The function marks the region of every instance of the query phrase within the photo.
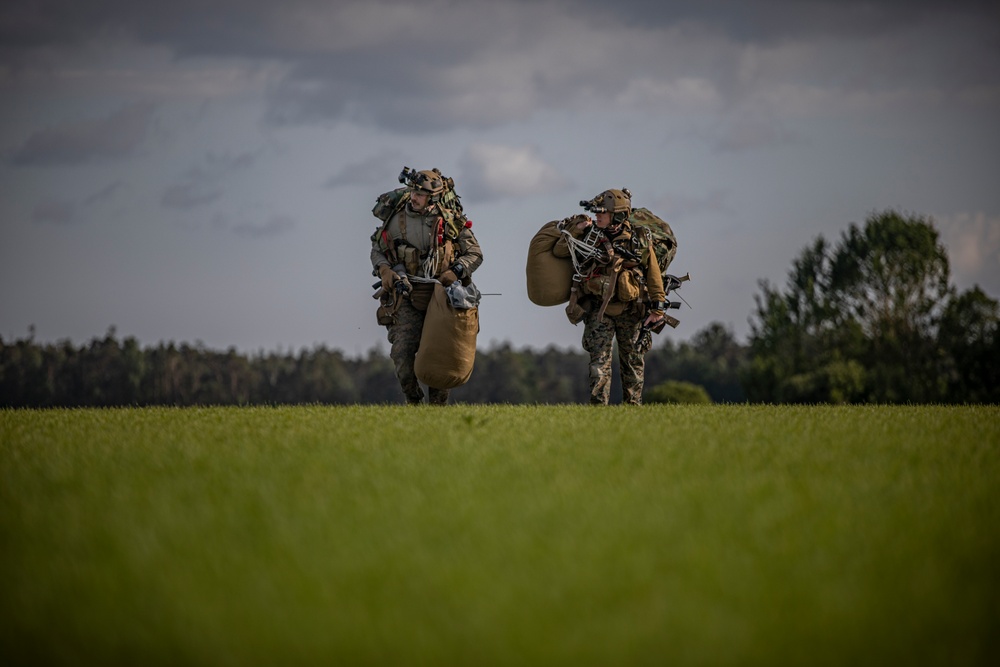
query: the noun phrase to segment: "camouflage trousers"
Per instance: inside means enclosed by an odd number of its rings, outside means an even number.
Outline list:
[[[584,349],[590,354],[589,379],[591,404],[605,405],[609,404],[612,369],[613,341],[617,338],[619,362],[623,392],[623,403],[641,405],[644,380],[644,355],[636,348],[635,341],[639,333],[644,317],[641,308],[629,307],[618,316],[605,315],[603,321],[598,321],[596,309],[591,309],[585,316],[585,325],[582,342]]]
[[[414,370],[415,356],[419,347],[426,312],[416,309],[408,299],[404,298],[396,311],[394,324],[388,327],[388,340],[391,346],[390,357],[394,363],[396,375],[408,404],[420,404],[425,396]],[[448,403],[449,390],[428,387],[428,400],[430,404],[443,405]]]

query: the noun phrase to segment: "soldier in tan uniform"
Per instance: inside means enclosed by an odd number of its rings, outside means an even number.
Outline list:
[[[590,404],[605,405],[609,404],[612,369],[613,342],[617,338],[623,391],[623,403],[641,405],[644,380],[644,351],[636,344],[643,326],[651,327],[663,320],[666,305],[663,280],[648,232],[635,228],[630,224],[631,196],[629,190],[605,190],[592,200],[580,203],[594,213],[596,221],[581,213],[563,223],[571,239],[563,235],[553,248],[553,255],[572,258],[577,269],[567,313],[573,323],[584,321],[583,346],[590,356]]]
[[[426,310],[437,281],[446,287],[459,279],[466,284],[483,260],[482,251],[464,214],[442,205],[441,199],[446,189],[446,181],[436,169],[410,173],[409,191],[402,194],[405,201],[371,237],[373,274],[381,278],[383,293],[393,296],[391,322],[387,320],[390,353],[401,388],[408,404],[420,404],[425,396],[414,372],[414,361],[420,342]],[[428,387],[428,399],[431,404],[447,405],[449,390]]]

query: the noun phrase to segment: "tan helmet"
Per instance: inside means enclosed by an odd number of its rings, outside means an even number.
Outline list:
[[[594,213],[613,213],[613,224],[617,225],[627,220],[631,213],[631,192],[626,188],[605,190],[589,201],[584,201],[580,204],[586,209]]]
[[[425,170],[415,173],[410,181],[411,187],[416,191],[422,192],[427,194],[434,198],[438,197],[444,190],[445,185],[444,180],[440,172],[436,170]]]

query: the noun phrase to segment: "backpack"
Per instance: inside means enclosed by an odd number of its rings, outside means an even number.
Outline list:
[[[664,279],[664,285],[667,284],[667,270],[677,251],[678,244],[670,225],[645,208],[634,208],[631,213],[629,220],[633,228],[645,230],[649,233],[639,235],[643,260],[647,257],[650,241],[655,253],[660,271]]]
[[[375,205],[372,210],[372,214],[384,223],[387,223],[396,212],[402,208],[409,199],[410,193],[410,189],[406,187],[398,188],[382,194],[377,197]]]

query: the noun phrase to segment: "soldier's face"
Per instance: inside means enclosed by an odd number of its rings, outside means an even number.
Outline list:
[[[612,213],[607,212],[603,213],[596,213],[596,226],[602,229],[607,228],[611,224],[612,218]]]
[[[429,194],[416,191],[411,194],[411,204],[414,210],[419,211],[424,210],[427,206],[429,198]]]

